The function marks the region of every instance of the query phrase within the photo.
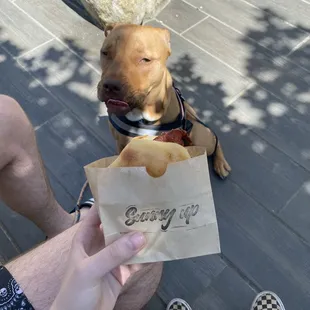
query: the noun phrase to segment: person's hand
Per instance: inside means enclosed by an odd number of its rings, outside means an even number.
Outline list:
[[[59,292],[50,310],[86,310],[96,310],[100,309],[108,310],[112,310],[124,284],[133,273],[141,269],[141,265],[119,266],[127,261],[143,248],[145,244],[145,238],[143,234],[136,232],[125,235],[105,248],[104,243],[104,238],[101,228],[97,209],[94,205],[81,223],[79,228],[73,240],[66,273]]]

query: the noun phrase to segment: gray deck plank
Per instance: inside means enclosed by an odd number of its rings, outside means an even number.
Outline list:
[[[227,159],[231,165],[233,171],[230,178],[237,183],[250,195],[272,212],[276,212],[280,210],[301,185],[308,177],[308,173],[280,151],[269,144],[258,136],[250,132],[247,132],[245,128],[230,122],[222,116],[213,116],[217,121],[212,121],[208,124],[217,132],[223,146],[225,153]],[[221,128],[228,128],[224,133],[221,133]]]
[[[82,0],[62,0],[65,4],[73,10],[80,16],[85,20],[91,23],[100,29],[104,30],[103,29],[102,25],[100,25],[99,21],[98,21],[93,17],[92,17],[90,13],[86,10],[85,9],[83,5]]]
[[[143,308],[142,310],[165,310],[167,306],[163,301],[158,295],[159,294],[155,294],[151,299],[148,304],[144,307]]]
[[[4,47],[10,53],[14,56],[18,56],[22,53],[26,52],[51,39],[53,37],[43,29],[39,27],[34,21],[30,19],[24,14],[20,11],[10,2],[6,0],[0,0],[0,46]]]
[[[58,181],[76,200],[86,179],[83,166],[93,161],[109,155],[109,151],[79,122],[71,112],[65,111],[54,118],[36,131],[38,144],[40,150],[46,167],[51,171]]]
[[[310,109],[309,105],[310,95],[310,72],[305,70],[301,67],[289,62],[288,62],[281,67],[277,66],[261,68],[255,66],[249,65],[249,72],[252,72],[253,79],[261,86],[277,96],[284,103],[288,106],[294,107],[302,115],[310,115]]]
[[[245,35],[251,38],[263,46],[278,53],[283,56],[287,54],[310,34],[289,24],[278,16],[276,12],[269,12],[263,11],[246,3],[245,1],[215,0],[209,0],[202,10],[213,17],[235,29]],[[193,0],[192,3],[200,7],[205,0],[197,1]],[[196,28],[200,28],[200,31],[204,30],[204,26],[199,24]]]
[[[231,119],[250,127],[264,139],[279,149],[284,153],[288,155],[295,161],[310,171],[310,150],[309,146],[310,126],[310,114],[305,112],[308,107],[302,108],[302,103],[299,103],[300,108],[293,108],[258,86],[255,85],[229,106],[227,110]]]
[[[166,304],[173,298],[177,297],[185,299],[188,303],[193,304],[200,295],[227,266],[216,254],[211,256],[201,257],[190,259],[169,262],[165,263],[163,277],[158,292],[159,295]]]
[[[284,101],[286,104],[291,105],[303,111],[302,113],[309,113],[309,108],[307,103],[310,97],[310,73],[297,65],[280,57],[255,43],[254,41],[246,39],[243,35],[211,19],[208,19],[201,23],[201,27],[194,27],[184,35],[206,49],[210,53],[217,56],[227,64],[241,73],[250,80],[268,90]]]
[[[254,298],[257,293],[236,271],[236,270],[228,266],[224,271],[215,278],[211,285],[205,288],[191,306],[195,309],[208,310],[231,310],[250,309],[251,304]]]
[[[264,68],[272,66],[272,62],[269,57],[274,53],[259,45],[254,41],[244,36],[243,34],[236,31],[211,18],[209,18],[183,34],[184,36],[216,57],[220,58],[224,63],[233,68],[244,76],[252,79],[252,76],[248,69],[249,64],[256,67],[257,72],[260,68]],[[260,56],[255,58],[253,57],[253,53]]]
[[[5,224],[7,219],[4,218],[1,213],[0,226],[0,263],[3,264],[12,259],[21,253],[20,249],[19,249],[16,244],[14,239],[13,241],[12,238]],[[0,209],[2,209],[3,205],[0,201]],[[8,237],[9,234],[9,239]]]
[[[300,0],[299,1],[291,0],[245,0],[248,2],[264,10],[268,10],[274,12],[276,12],[282,16],[282,18],[295,25],[301,27],[303,27],[309,30],[310,28],[310,18],[309,20],[310,12],[310,6],[308,1],[304,1]],[[197,0],[190,0],[195,1]]]
[[[4,224],[11,237],[20,250],[20,253],[24,253],[43,241],[44,241],[46,236],[42,232],[42,231],[29,220],[18,214],[14,212],[6,206],[0,203],[1,220]]]
[[[296,63],[305,69],[309,71],[310,71],[310,36],[309,38],[302,46],[289,56],[289,59]]]
[[[309,266],[310,262],[310,248],[305,245],[295,234],[284,225],[273,215],[265,210],[250,197],[243,192],[239,187],[228,180],[223,187],[218,180],[213,180],[213,190],[216,203],[222,249],[223,254],[229,259],[231,263],[235,266],[252,282],[261,290],[271,290],[276,292],[283,300],[288,309],[308,309],[310,298],[308,293],[310,288],[310,270]],[[229,202],[226,200],[229,195]]]
[[[309,222],[310,214],[310,210],[309,206],[310,198],[310,183],[308,179],[301,187],[291,198],[280,212],[279,214],[280,218],[284,221],[291,227],[300,235],[310,244],[310,220]]]
[[[59,42],[52,41],[51,43],[37,49],[18,59],[19,63],[38,79],[42,84],[46,86],[57,99],[67,108],[104,144],[107,149],[110,149],[110,154],[115,153],[115,143],[108,129],[107,120],[107,115],[105,105],[97,100],[97,84],[99,80],[99,74],[94,71],[91,67],[84,63],[82,59],[75,55],[67,48]]]
[[[98,69],[99,69],[99,53],[104,37],[104,32],[90,23],[84,20],[64,3],[59,0],[39,1],[41,0],[30,0],[26,1],[20,0],[16,0],[15,3],[40,23],[45,28],[59,38],[68,46],[78,54],[83,57]],[[38,10],[38,5],[41,8]]]
[[[24,71],[8,53],[0,47],[0,57],[5,60],[0,61],[0,71],[6,74],[0,74],[0,93],[8,95],[16,99],[20,104],[26,113],[33,125],[35,127],[39,126],[57,114],[64,110],[64,106],[53,96],[38,83],[29,73]]]
[[[198,22],[207,17],[205,14],[196,9],[189,5],[184,2],[177,0],[172,0],[164,9],[163,11],[158,14],[157,19],[161,21],[167,25],[171,28],[180,33],[184,31]]]
[[[224,263],[218,255],[212,256],[180,261],[170,262],[165,265],[165,270],[163,279],[158,294],[167,303],[172,299],[176,297],[183,298],[191,305],[193,309],[206,309],[237,310],[249,307],[252,300],[255,295],[255,291],[235,270]]]
[[[310,11],[309,5],[307,1],[297,0],[298,1],[292,0],[247,0],[245,1],[233,0],[232,3],[242,2],[246,2],[257,8],[259,8],[269,14],[273,14],[278,16],[282,19],[287,21],[299,27],[309,31],[310,25],[309,17]],[[202,10],[207,12],[213,4],[210,3],[210,1],[200,0],[186,0],[186,2],[190,3],[195,6]],[[238,15],[234,17],[238,20]],[[267,20],[262,20],[261,23],[266,21]]]
[[[51,171],[47,170],[47,173],[50,184],[56,199],[61,206],[68,212],[72,211],[75,206],[77,201],[77,197],[72,196],[67,190],[66,187],[68,186],[62,186],[55,176],[53,174]]]

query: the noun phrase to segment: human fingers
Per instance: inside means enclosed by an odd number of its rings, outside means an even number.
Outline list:
[[[129,278],[133,275],[140,271],[143,268],[142,265],[121,265],[113,270],[112,272],[114,276],[119,282],[122,286],[124,286]]]
[[[73,246],[81,246],[88,252],[87,250],[91,244],[92,244],[95,239],[97,240],[98,238],[98,234],[102,234],[102,230],[100,230],[100,224],[101,224],[97,208],[94,204],[90,209],[85,216],[85,217],[81,223],[79,223],[80,226],[74,238]],[[99,239],[103,239],[103,237]]]
[[[82,222],[83,225],[86,226],[96,226],[94,227],[100,226],[101,222],[100,220],[98,207],[94,204],[87,213],[84,220]]]
[[[103,277],[107,273],[126,262],[141,250],[144,246],[146,242],[145,236],[140,232],[134,232],[125,235],[108,246],[93,256],[89,257],[88,262],[89,274],[95,277]]]

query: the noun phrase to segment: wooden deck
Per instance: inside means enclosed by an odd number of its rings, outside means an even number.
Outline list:
[[[168,63],[176,82],[189,102],[196,108],[202,118],[218,133],[233,171],[231,177],[224,183],[211,174],[223,254],[166,263],[163,279],[157,294],[146,309],[161,310],[171,298],[178,297],[186,299],[194,309],[231,310],[249,309],[252,299],[259,290],[272,290],[281,296],[288,310],[310,309],[310,62],[310,2],[305,0],[173,0],[151,24],[170,28],[173,53]],[[99,75],[98,57],[103,38],[103,32],[78,15],[61,0],[0,0],[0,92],[13,96],[20,102],[35,126],[39,146],[57,199],[68,210],[72,208],[84,181],[83,165],[98,158],[114,154],[114,144],[107,127],[105,108],[97,102],[95,89]],[[5,261],[29,249],[44,238],[43,234],[29,222],[1,205],[0,259]]]

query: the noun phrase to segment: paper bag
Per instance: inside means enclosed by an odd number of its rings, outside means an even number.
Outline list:
[[[104,158],[86,166],[85,170],[100,216],[103,226],[106,244],[110,244],[122,235],[131,231],[143,231],[147,239],[147,246],[136,256],[127,263],[146,263],[179,259],[219,253],[220,247],[218,228],[208,168],[207,157],[204,149],[196,147],[187,147],[192,158],[184,161],[169,164],[164,175],[158,178],[150,177],[144,167],[116,168],[107,168],[117,157]]]

